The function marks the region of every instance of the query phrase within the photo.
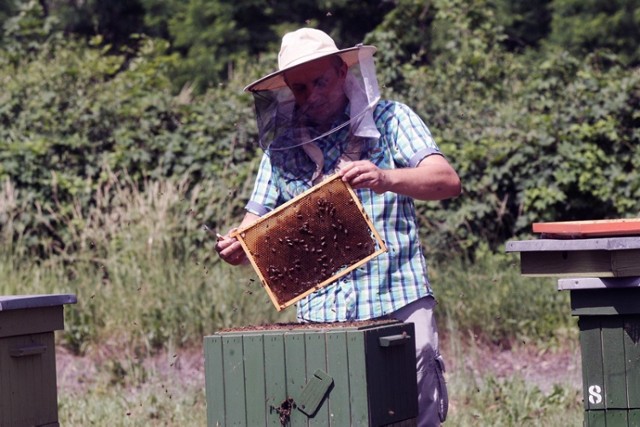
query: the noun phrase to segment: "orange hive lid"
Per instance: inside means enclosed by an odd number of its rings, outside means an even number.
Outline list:
[[[534,223],[532,228],[534,233],[543,233],[549,235],[560,237],[603,237],[628,235],[640,235],[640,218],[631,218],[627,219],[599,220]]]

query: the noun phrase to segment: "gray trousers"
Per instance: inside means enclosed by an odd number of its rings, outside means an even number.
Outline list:
[[[436,302],[433,297],[424,297],[392,313],[388,316],[402,321],[414,323],[417,365],[418,403],[419,412],[417,427],[438,427],[445,420],[448,408],[448,395],[444,375],[444,363],[439,352],[437,328],[433,312]]]

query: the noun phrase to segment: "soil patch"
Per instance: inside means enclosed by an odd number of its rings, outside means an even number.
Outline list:
[[[464,357],[460,358],[447,357],[451,352],[447,350],[447,343],[445,342],[442,350],[448,364],[448,371],[458,373],[463,372],[467,373],[478,379],[491,375],[498,379],[508,379],[519,376],[529,384],[535,385],[543,392],[550,392],[556,384],[572,386],[579,390],[582,386],[581,355],[579,346],[573,343],[563,348],[551,350],[546,350],[530,345],[524,345],[507,350],[502,349],[498,346],[486,345],[469,347],[463,351]]]
[[[391,319],[385,319],[383,320],[372,320],[345,322],[321,323],[312,322],[304,323],[297,323],[293,322],[285,323],[278,323],[259,325],[245,326],[223,329],[217,332],[219,333],[248,332],[255,331],[284,331],[307,330],[341,329],[341,328],[364,329],[370,327],[399,323],[399,321]]]
[[[479,379],[489,375],[503,380],[519,375],[527,382],[539,387],[544,393],[550,391],[555,384],[573,385],[576,389],[581,389],[581,357],[579,347],[574,345],[552,351],[544,351],[531,345],[506,350],[490,345],[468,347],[460,351],[465,357],[453,357],[454,353],[445,337],[441,342],[441,348],[447,364],[447,375],[471,375]],[[154,381],[183,388],[204,388],[204,356],[201,346],[168,353],[163,353],[140,360],[130,361],[140,364],[153,375]],[[99,380],[99,374],[109,369],[108,365],[117,355],[104,353],[81,357],[72,354],[63,347],[57,347],[56,352],[58,386],[61,393],[78,393],[92,389]],[[283,323],[275,325],[264,325],[263,328],[289,328],[295,325]],[[296,327],[318,327],[318,324],[295,324]]]

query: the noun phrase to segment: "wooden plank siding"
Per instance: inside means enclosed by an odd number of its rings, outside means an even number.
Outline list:
[[[76,303],[75,295],[67,294],[53,294],[51,295],[22,295],[0,296],[0,426],[58,426],[57,387],[55,349],[55,330],[64,329],[63,304]]]
[[[264,355],[265,375],[265,382],[267,415],[267,426],[278,427],[283,427],[278,417],[273,415],[275,411],[287,398],[286,369],[284,336],[281,334],[264,335]]]
[[[601,278],[614,277],[640,276],[640,248],[631,250],[613,251],[600,250],[586,251],[559,251],[537,252],[521,252],[521,272],[522,276],[556,277],[597,277]]]
[[[54,333],[37,334],[16,336],[0,339],[0,426],[27,425],[37,425],[56,424],[58,420],[57,413],[57,400]],[[20,353],[19,349],[31,347],[35,345],[42,346],[44,350],[36,354],[29,354],[22,356],[11,356]]]
[[[345,327],[275,331],[248,331],[220,333],[205,338],[205,376],[208,426],[256,425],[281,426],[282,409],[291,398],[294,405],[284,418],[290,427],[331,426],[335,427],[358,426],[414,426],[417,413],[417,398],[415,364],[415,344],[412,338],[413,325],[394,321],[383,326],[356,328]],[[381,347],[379,337],[407,336],[406,344]],[[296,406],[303,405],[305,396],[312,396],[313,413],[305,413]],[[327,388],[317,387],[318,371],[331,380]],[[321,390],[319,394],[312,390]]]
[[[205,378],[205,388],[207,391],[207,417],[209,426],[217,427],[224,426],[226,422],[225,417],[225,400],[224,374],[222,351],[222,336],[211,336],[205,338],[204,346],[205,366],[206,375]]]
[[[640,238],[640,218],[632,221],[608,221],[544,224],[538,224],[533,230],[544,234],[543,239],[508,242],[506,248],[507,252],[520,252],[520,268],[523,276],[559,276],[558,290],[570,290],[571,314],[578,317],[579,335],[582,358],[583,402],[585,410],[584,425],[588,427],[639,426],[640,421]]]

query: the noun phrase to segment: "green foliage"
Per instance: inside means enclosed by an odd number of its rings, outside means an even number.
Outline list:
[[[17,9],[17,3],[13,0],[0,0],[0,30],[6,21],[15,14]],[[2,32],[0,32],[0,42],[3,37]]]
[[[145,33],[144,23],[145,10],[139,0],[111,0],[107,2],[96,0],[88,0],[80,2],[57,0],[43,0],[39,2],[47,7],[45,13],[59,16],[61,26],[64,31],[86,39],[97,36],[103,40],[105,46],[110,46],[116,49],[123,46],[132,45],[135,41],[130,37],[135,34]]]
[[[187,179],[192,185],[205,179],[217,182],[219,192],[229,198],[228,213],[238,214],[243,201],[232,197],[244,183],[253,165],[255,147],[251,139],[254,123],[245,119],[252,114],[249,99],[239,88],[216,87],[194,103],[187,87],[177,98],[171,94],[171,84],[167,76],[178,58],[166,55],[166,41],[143,39],[136,58],[108,53],[106,48],[87,46],[80,42],[50,38],[25,56],[23,45],[16,45],[16,60],[0,63],[4,91],[0,96],[0,179],[10,181],[38,215],[30,214],[26,208],[20,217],[28,231],[24,234],[41,255],[55,250],[41,237],[49,236],[59,243],[66,239],[59,234],[67,232],[53,213],[63,216],[70,212],[75,200],[83,210],[91,206],[97,187],[109,180],[105,170],[124,171],[135,182],[174,176]],[[212,226],[222,225],[224,218],[208,218]]]
[[[0,51],[0,66],[9,63],[14,65],[24,58],[49,46],[52,39],[59,38],[59,34],[56,34],[54,30],[58,23],[58,18],[46,15],[41,4],[34,0],[17,3],[15,14],[7,17],[1,28],[2,32]]]
[[[575,328],[575,320],[569,315],[569,296],[567,292],[559,293],[552,279],[521,278],[516,255],[493,255],[485,248],[478,251],[476,261],[472,263],[457,259],[431,266],[430,277],[438,302],[439,323],[453,325],[454,329],[468,335],[475,340],[487,342],[509,348],[516,342],[521,343],[533,342],[537,344],[546,343],[550,345],[554,337],[562,337]],[[528,301],[523,306],[522,301]]]
[[[272,47],[277,33],[291,24],[273,24],[284,12],[284,6],[211,2],[205,7],[195,0],[188,4],[166,3],[164,10],[150,0],[142,5],[159,13],[153,28],[175,34],[174,47],[160,39],[138,37],[135,50],[116,51],[98,37],[88,43],[59,35],[54,16],[35,1],[22,4],[19,13],[6,22],[0,72],[4,90],[0,97],[0,179],[9,179],[30,207],[13,220],[24,224],[19,238],[29,240],[34,254],[41,256],[64,247],[65,231],[52,212],[64,215],[71,212],[75,200],[85,211],[92,203],[96,189],[108,180],[105,171],[124,172],[136,183],[172,177],[188,181],[188,187],[204,180],[217,182],[221,194],[236,195],[239,188],[245,193],[258,157],[250,96],[241,92],[244,85],[276,67],[273,52],[253,63],[244,56]],[[472,256],[484,244],[494,251],[507,239],[528,234],[531,222],[633,216],[638,208],[637,166],[639,75],[613,55],[594,54],[583,59],[566,53],[517,55],[505,49],[504,4],[496,9],[483,0],[439,0],[426,4],[405,0],[390,10],[369,5],[385,21],[366,39],[379,45],[380,74],[387,94],[414,107],[429,125],[441,147],[462,177],[465,193],[458,199],[442,203],[419,203],[430,258],[456,251]],[[232,78],[199,94],[193,85],[187,85],[175,96],[173,76],[184,72],[184,82],[200,57],[213,61],[217,64],[234,62]],[[298,3],[292,16],[308,16],[321,25],[357,14],[362,9],[344,2],[308,2]],[[231,223],[241,213],[244,200],[230,196],[224,217],[206,219],[214,226]],[[368,27],[335,26],[340,43]],[[513,3],[513,9],[526,16],[531,10]],[[180,58],[189,55],[199,49],[190,65]],[[210,55],[212,44],[220,47],[219,55]],[[264,23],[254,29],[248,25],[256,20]],[[408,28],[420,28],[419,38]]]
[[[373,32],[367,35],[365,40],[367,44],[372,44],[379,48],[376,55],[379,81],[382,86],[389,86],[399,90],[405,90],[403,83],[403,76],[398,64],[405,64],[409,66],[419,66],[428,63],[432,55],[431,49],[432,39],[431,33],[435,12],[432,2],[420,2],[412,0],[401,0],[396,2],[395,7],[385,15],[383,22],[379,24]]]
[[[526,0],[500,0],[496,2],[496,10],[498,21],[504,30],[507,37],[504,43],[508,50],[513,51],[522,51],[528,48],[535,48],[539,46],[541,42],[547,38],[551,30],[551,7],[554,2],[551,0],[540,0],[536,1]]]
[[[247,54],[252,40],[249,28],[242,26],[238,23],[237,18],[247,6],[225,1],[190,0],[181,14],[170,20],[169,28],[174,38],[174,47],[184,53],[177,78],[179,83],[195,82],[197,88],[206,88],[229,76],[227,69],[233,61]],[[256,8],[255,2],[251,2],[250,8]],[[266,10],[265,15],[270,13]],[[270,9],[269,5],[265,9]]]
[[[278,52],[281,36],[286,32],[302,26],[311,26],[325,30],[333,36],[340,47],[349,47],[361,42],[367,32],[374,28],[391,6],[382,3],[352,2],[344,0],[309,0],[293,2],[267,2],[256,0],[240,2],[225,0],[191,0],[182,6],[175,8],[178,12],[168,19],[167,27],[175,50],[182,55],[178,70],[173,76],[178,87],[193,82],[196,92],[200,92],[232,77],[235,64],[245,62],[266,52],[273,53]],[[271,70],[276,68],[275,60],[271,65]]]
[[[616,53],[627,63],[638,65],[640,61],[640,48],[638,44],[640,37],[640,0],[554,0],[553,6],[552,31],[549,38],[549,44],[556,46],[560,46],[572,53],[581,56],[585,56],[598,50],[606,50]]]
[[[25,239],[15,242],[13,237],[20,231],[3,229],[0,267],[3,277],[0,295],[23,294],[70,293],[77,295],[78,303],[65,308],[67,319],[63,341],[73,351],[81,354],[103,345],[145,355],[161,349],[177,348],[199,342],[206,333],[245,322],[256,324],[276,320],[279,316],[255,279],[251,268],[236,269],[220,262],[213,248],[216,239],[202,228],[212,218],[224,218],[233,196],[224,195],[214,182],[205,181],[189,188],[187,182],[158,181],[148,182],[141,188],[132,180],[108,174],[108,181],[99,186],[93,195],[94,205],[86,208],[78,199],[69,210],[56,209],[50,213],[65,232],[59,236],[60,246],[40,263],[32,263]],[[17,190],[7,187],[0,194],[0,217],[16,218],[29,209],[28,201],[21,202]],[[4,226],[19,227],[23,223],[6,221]]]
[[[96,189],[108,180],[105,171],[124,172],[135,183],[172,177],[184,179],[191,185],[208,179],[217,183],[221,194],[238,195],[238,188],[245,193],[258,157],[250,96],[241,92],[244,85],[276,67],[273,52],[254,63],[242,57],[273,45],[279,28],[270,21],[284,13],[283,6],[233,5],[226,2],[208,3],[204,9],[195,1],[186,5],[143,3],[164,18],[153,24],[160,34],[163,21],[179,43],[172,47],[165,40],[139,37],[134,50],[116,51],[97,37],[89,43],[59,36],[54,16],[35,1],[22,4],[19,13],[6,22],[0,69],[4,91],[0,96],[0,179],[9,179],[30,207],[13,220],[24,224],[19,238],[29,240],[34,254],[42,256],[65,247],[65,230],[52,213],[69,214],[75,200],[85,211],[92,203]],[[387,94],[410,105],[425,119],[440,145],[462,177],[465,193],[454,201],[418,204],[430,257],[441,257],[454,250],[471,256],[484,244],[494,251],[509,237],[527,235],[531,222],[633,216],[638,208],[637,164],[639,76],[612,55],[593,54],[583,59],[569,54],[517,55],[505,49],[504,10],[481,0],[440,0],[427,4],[410,1],[399,2],[367,40],[378,44],[379,71]],[[188,84],[175,96],[173,76],[193,67],[180,58],[189,52],[171,53],[178,45],[195,49],[211,61],[210,44],[220,44],[220,55],[235,63],[231,79],[200,94]],[[294,16],[308,15],[323,25],[364,10],[343,2],[309,2],[297,4]],[[224,218],[207,218],[213,227],[229,223],[241,213],[244,199],[230,196]],[[336,32],[343,41],[366,29],[337,26]],[[258,20],[263,15],[264,25],[248,32],[248,23]],[[514,4],[513,8],[526,15],[528,9]],[[407,30],[420,27],[422,38]],[[233,33],[235,45],[224,42]],[[317,11],[330,9],[332,18]],[[197,29],[212,24],[209,33]]]
[[[460,15],[454,8],[438,13],[434,26],[445,29],[439,34],[443,44],[451,47],[451,53],[440,53],[431,66],[404,70],[404,79],[409,89],[400,99],[413,106],[431,128],[437,141],[462,178],[463,194],[458,199],[442,203],[421,203],[419,207],[422,223],[426,229],[426,246],[433,257],[456,250],[473,256],[476,249],[486,244],[494,251],[508,238],[529,235],[532,222],[613,218],[637,215],[638,186],[635,172],[638,161],[638,105],[640,98],[640,74],[617,64],[614,56],[592,55],[583,60],[564,53],[542,59],[518,57],[505,51],[499,42],[504,39],[497,26],[491,25],[492,12],[479,6]]]
[[[469,381],[469,375],[462,375],[452,387],[455,399],[463,403],[465,409],[453,411],[447,422],[453,425],[462,427],[473,426],[525,426],[532,427],[544,425],[580,425],[583,418],[583,411],[578,390],[557,385],[548,393],[544,393],[537,387],[529,385],[520,376],[512,379],[499,379],[491,376],[484,378],[480,381]]]

